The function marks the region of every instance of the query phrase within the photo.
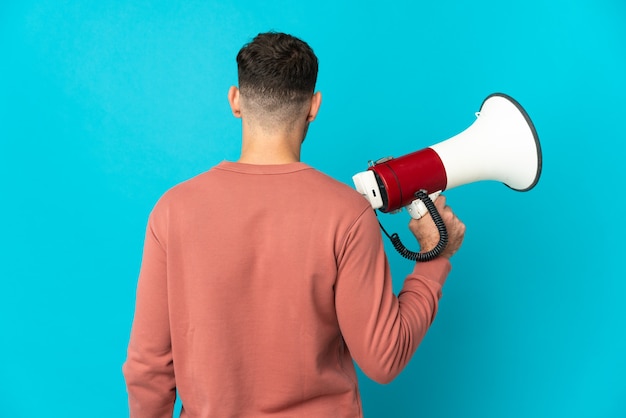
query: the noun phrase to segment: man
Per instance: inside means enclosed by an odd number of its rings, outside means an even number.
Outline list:
[[[238,55],[239,88],[231,87],[227,95],[234,115],[242,120],[242,148],[239,162],[223,162],[212,169],[169,190],[156,205],[149,218],[137,292],[136,311],[124,371],[128,389],[131,417],[171,417],[177,390],[183,405],[182,417],[361,417],[362,411],[353,359],[372,380],[389,383],[405,366],[434,319],[443,283],[450,269],[449,259],[461,245],[465,227],[440,198],[435,202],[448,228],[449,244],[436,260],[416,264],[398,297],[393,294],[391,278],[376,217],[368,202],[351,188],[300,162],[300,150],[310,122],[314,121],[321,103],[321,94],[314,91],[317,74],[317,59],[309,45],[287,34],[264,33],[242,48]],[[429,216],[409,223],[424,252],[436,246],[439,236]]]

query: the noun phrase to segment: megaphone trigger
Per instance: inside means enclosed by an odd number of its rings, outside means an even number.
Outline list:
[[[405,207],[411,218],[416,219],[420,219],[428,213],[428,209],[422,200],[418,198],[412,201],[409,205]],[[429,198],[434,202],[438,198],[442,191],[439,191],[429,194]]]

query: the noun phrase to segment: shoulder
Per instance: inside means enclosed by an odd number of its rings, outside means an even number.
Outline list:
[[[322,188],[325,195],[325,199],[333,202],[336,204],[341,203],[344,205],[352,206],[359,210],[370,207],[369,202],[359,193],[353,188],[316,169],[313,168],[307,172]]]
[[[183,206],[196,197],[202,190],[211,179],[213,176],[209,170],[179,183],[170,188],[163,193],[156,202],[152,210],[153,216],[161,216],[166,214],[177,207]]]
[[[310,187],[316,187],[318,192],[316,194],[318,212],[324,212],[324,217],[331,223],[337,225],[347,234],[356,227],[368,229],[378,232],[378,222],[374,212],[368,200],[353,188],[346,184],[341,182],[318,170],[312,168],[308,174],[315,181],[316,185]]]

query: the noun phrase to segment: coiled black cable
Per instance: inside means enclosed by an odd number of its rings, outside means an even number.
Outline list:
[[[420,262],[424,262],[432,260],[440,255],[440,254],[446,246],[448,241],[448,236],[446,226],[434,204],[428,195],[423,189],[415,193],[415,197],[421,200],[428,210],[438,230],[440,237],[438,244],[430,251],[422,253],[415,252],[408,249],[403,245],[398,234],[396,233],[388,234],[384,227],[379,223],[382,230],[390,240],[393,246],[400,255],[410,260]]]

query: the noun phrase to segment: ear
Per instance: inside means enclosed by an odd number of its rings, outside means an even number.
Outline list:
[[[233,115],[238,118],[241,118],[240,97],[240,93],[238,88],[234,86],[231,86],[228,92],[228,99]]]
[[[321,96],[321,92],[317,91],[312,97],[310,109],[307,118],[307,122],[312,122],[316,117],[318,113],[321,103],[322,98]]]

